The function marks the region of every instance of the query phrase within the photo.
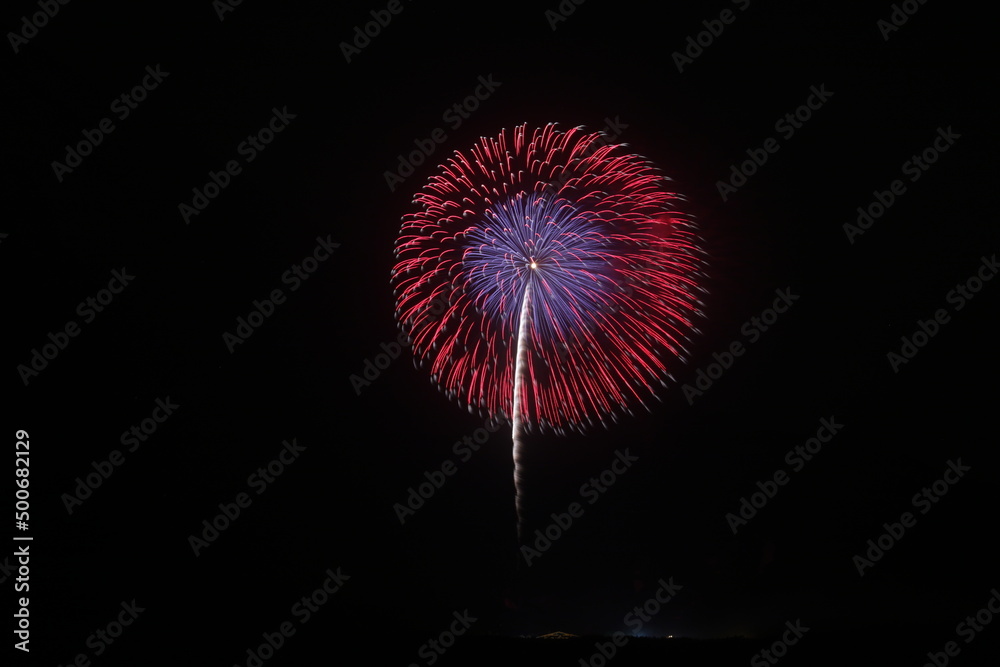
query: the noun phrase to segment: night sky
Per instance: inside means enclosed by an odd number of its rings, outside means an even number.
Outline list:
[[[954,664],[984,664],[1000,629],[984,623],[969,642],[958,624],[983,609],[1000,583],[996,551],[997,265],[995,78],[994,40],[975,11],[938,2],[866,5],[738,2],[646,4],[634,2],[539,3],[531,7],[414,3],[299,3],[59,5],[54,17],[21,0],[3,11],[4,209],[0,232],[5,354],[4,447],[15,451],[18,428],[30,435],[30,529],[9,536],[30,536],[30,593],[16,592],[15,541],[0,551],[0,583],[11,614],[30,595],[30,655],[10,647],[17,664],[150,664],[245,665],[264,634],[293,629],[267,664],[363,664],[394,665],[487,664],[455,649],[438,659],[423,646],[464,613],[476,619],[457,642],[554,632],[774,640],[796,619],[809,628],[799,653],[864,632],[906,664],[921,665],[952,640],[960,648]],[[610,131],[669,175],[700,230],[708,256],[704,312],[685,363],[649,409],[581,435],[532,434],[526,442],[525,485],[529,545],[575,502],[583,513],[526,564],[516,545],[509,425],[493,430],[438,391],[397,340],[392,287],[393,246],[413,194],[452,152],[517,124]],[[677,584],[676,595],[638,629],[625,618],[665,583]],[[400,522],[408,496],[431,478],[445,482]],[[129,623],[112,642],[93,638],[122,614]],[[410,174],[399,162],[421,145],[433,147]],[[372,38],[356,37],[379,16],[385,23]],[[876,213],[858,227],[859,209]]]

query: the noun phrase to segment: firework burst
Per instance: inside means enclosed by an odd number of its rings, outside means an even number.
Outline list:
[[[513,426],[515,475],[520,500],[519,457],[524,430],[583,431],[646,403],[683,357],[698,314],[702,255],[694,223],[676,208],[682,199],[647,160],[578,127],[562,132],[552,124],[530,131],[523,125],[482,140],[467,152],[457,151],[415,196],[416,211],[404,216],[392,278],[398,323],[411,339],[416,361],[430,370],[432,380],[450,397],[474,412],[507,419]]]

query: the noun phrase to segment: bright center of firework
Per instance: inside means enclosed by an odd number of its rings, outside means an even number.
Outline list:
[[[486,210],[482,220],[467,232],[463,262],[475,304],[481,312],[506,321],[510,331],[515,331],[520,315],[520,306],[530,283],[534,292],[535,313],[532,319],[536,326],[550,334],[547,340],[556,340],[569,329],[571,320],[601,312],[603,295],[613,288],[614,280],[607,252],[607,226],[588,211],[550,194],[520,193]]]

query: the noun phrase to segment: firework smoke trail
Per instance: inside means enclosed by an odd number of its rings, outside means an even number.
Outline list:
[[[525,124],[481,140],[468,151],[456,151],[414,196],[415,211],[404,216],[392,275],[399,326],[411,339],[416,364],[429,368],[432,381],[451,398],[470,411],[511,422],[519,534],[523,526],[521,459],[526,433],[584,431],[616,419],[637,403],[644,406],[682,361],[700,309],[702,254],[694,223],[675,209],[681,197],[670,190],[668,180],[643,158],[578,127],[563,132],[552,124],[529,131]]]
[[[517,536],[519,544],[523,542],[523,532],[524,524],[521,461],[524,434],[523,429],[521,403],[528,353],[529,332],[528,334],[531,290],[531,284],[530,279],[526,286],[521,308],[516,356],[512,414],[513,419],[512,432],[513,449],[512,453],[514,466],[515,504],[517,519]]]

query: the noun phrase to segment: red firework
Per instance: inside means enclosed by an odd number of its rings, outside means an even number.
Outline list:
[[[396,247],[397,264],[393,273],[397,318],[413,342],[414,355],[447,394],[472,410],[541,428],[582,430],[648,399],[682,357],[697,314],[701,257],[694,223],[675,208],[681,198],[647,160],[578,127],[562,132],[553,124],[530,131],[523,125],[478,142],[469,152],[457,151],[415,196],[416,212],[406,215]],[[518,357],[522,358],[523,381],[518,382]]]

